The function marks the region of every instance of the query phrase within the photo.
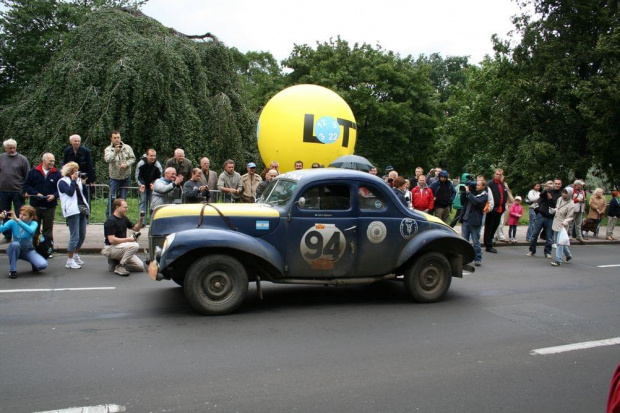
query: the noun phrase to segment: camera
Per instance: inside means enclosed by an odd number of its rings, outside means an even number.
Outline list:
[[[144,211],[140,211],[140,212],[139,216],[143,218],[144,216],[145,218],[146,212]]]
[[[469,187],[471,192],[475,192],[477,187],[477,182],[472,180],[473,181],[464,182],[462,186],[461,184],[459,187],[459,191],[462,193],[466,192],[466,190],[465,186],[467,186]]]
[[[11,218],[12,216],[12,211],[4,211],[5,214],[7,218]]]
[[[132,234],[132,238],[133,237],[135,241],[137,241],[141,234],[140,232],[135,232]]]
[[[84,172],[80,172],[79,175],[81,179],[86,179],[88,176],[88,174]]]

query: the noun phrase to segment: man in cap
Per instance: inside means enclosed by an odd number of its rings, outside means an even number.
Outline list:
[[[247,164],[247,173],[242,176],[241,180],[243,187],[243,191],[241,195],[242,202],[248,203],[252,203],[256,202],[256,193],[258,186],[262,180],[260,176],[256,174],[256,165],[253,161]]]

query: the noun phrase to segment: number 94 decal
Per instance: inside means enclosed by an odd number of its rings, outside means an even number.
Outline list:
[[[322,268],[326,269],[330,266],[317,266],[316,263],[321,262],[331,262],[332,264],[342,257],[346,247],[346,242],[343,233],[333,224],[316,224],[305,232],[300,241],[300,250],[304,260],[313,266],[313,268]]]

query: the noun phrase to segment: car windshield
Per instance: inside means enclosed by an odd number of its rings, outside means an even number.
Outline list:
[[[296,190],[298,185],[296,181],[280,179],[274,179],[267,187],[263,193],[259,201],[265,203],[272,205],[283,205],[291,198]]]

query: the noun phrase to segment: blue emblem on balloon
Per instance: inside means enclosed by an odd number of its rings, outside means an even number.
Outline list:
[[[314,126],[315,130],[316,138],[321,142],[325,144],[331,144],[335,142],[339,139],[340,133],[340,126],[335,118],[328,116],[324,116],[317,120]]]

